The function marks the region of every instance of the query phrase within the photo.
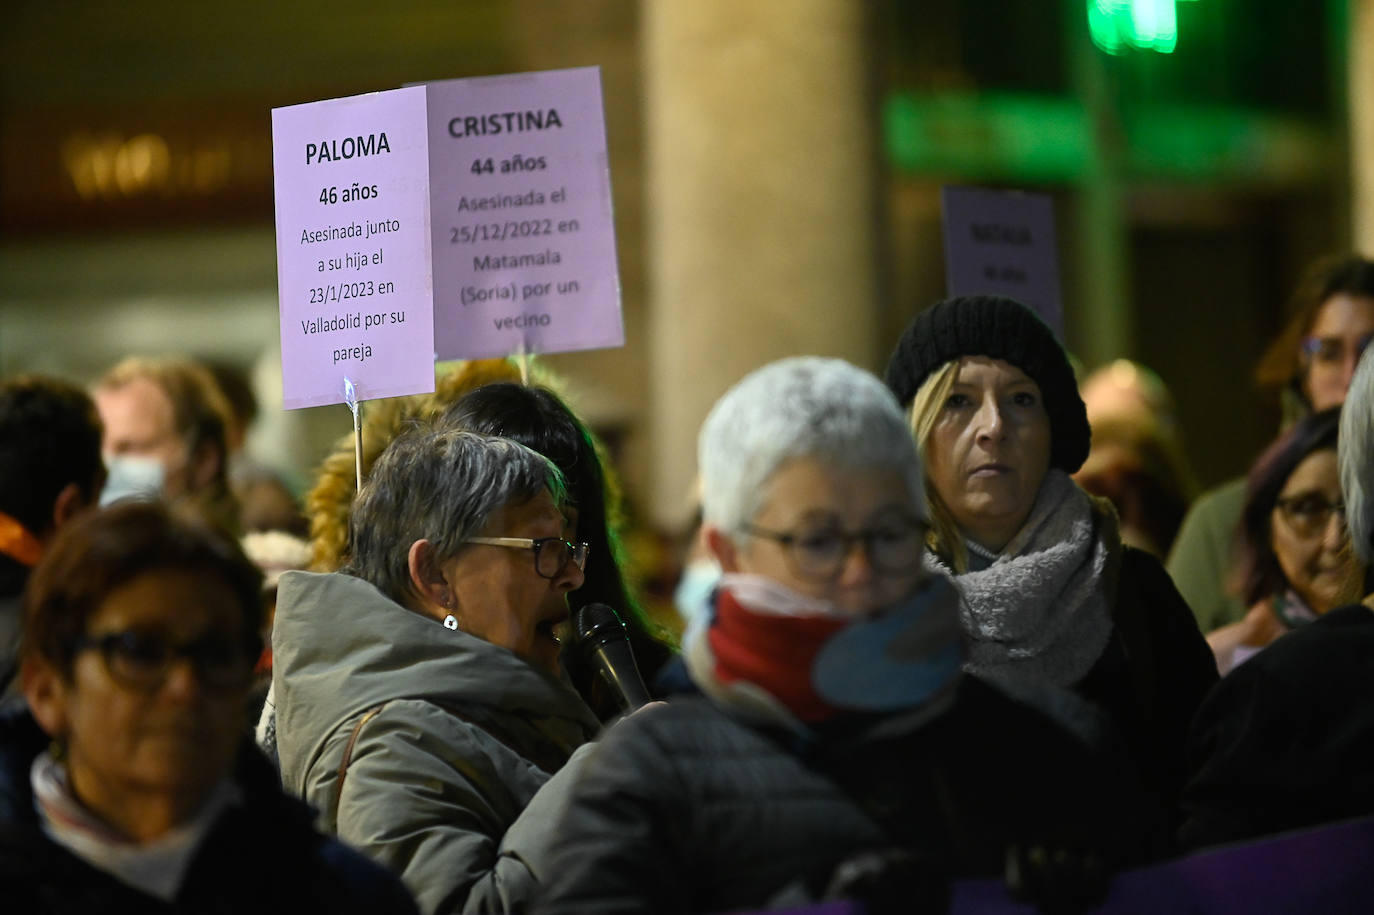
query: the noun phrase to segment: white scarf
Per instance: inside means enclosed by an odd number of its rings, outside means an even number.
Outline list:
[[[84,807],[70,789],[66,767],[46,751],[35,757],[30,773],[35,805],[44,831],[51,839],[94,867],[143,892],[167,902],[175,898],[196,851],[214,823],[226,808],[241,802],[242,791],[229,780],[221,781],[192,818],[151,842],[136,844],[123,837]]]
[[[928,552],[926,566],[949,576],[960,595],[960,619],[968,639],[965,671],[1008,684],[1044,684],[1071,687],[1085,676],[1104,651],[1113,628],[1111,613],[1121,552],[1119,528],[1114,512],[1102,509],[1061,470],[1049,470],[1026,522],[988,569],[956,575]]]

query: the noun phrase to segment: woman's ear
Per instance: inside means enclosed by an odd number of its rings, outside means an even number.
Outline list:
[[[64,737],[68,728],[66,715],[69,687],[55,666],[43,659],[27,658],[22,662],[20,673],[20,686],[33,716],[45,733],[56,740]]]
[[[451,609],[451,595],[448,582],[444,577],[437,561],[433,545],[427,539],[421,539],[412,543],[408,551],[407,566],[411,583],[415,592],[434,616],[440,618]],[[434,608],[442,608],[443,613],[434,613]]]
[[[731,573],[741,571],[739,564],[739,549],[733,538],[722,529],[712,524],[704,524],[702,530],[702,538],[707,550],[719,563],[723,572]]]

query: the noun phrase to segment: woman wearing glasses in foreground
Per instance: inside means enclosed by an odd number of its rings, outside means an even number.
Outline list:
[[[29,708],[13,707],[0,717],[0,908],[12,913],[351,912],[414,912],[414,905],[395,877],[311,827],[312,811],[282,795],[275,773],[244,736],[245,713],[261,613],[258,572],[234,544],[156,504],[136,501],[85,517],[64,528],[32,575],[26,597],[22,684]]]
[[[685,639],[684,660],[700,695],[682,697],[618,723],[593,751],[573,790],[537,911],[555,913],[712,912],[794,905],[829,896],[862,896],[873,902],[900,900],[900,911],[938,911],[951,875],[1001,874],[1009,852],[1039,848],[1041,859],[1056,859],[1055,850],[1095,853],[1099,870],[1139,854],[1149,835],[1115,780],[1123,767],[1098,757],[1040,714],[964,674],[955,592],[943,578],[926,576],[920,560],[927,519],[919,459],[896,402],[875,377],[837,359],[797,358],[774,363],[746,377],[717,403],[702,428],[699,447],[704,541],[724,569],[710,620],[695,625]]]
[[[1312,621],[1342,603],[1343,592],[1351,585],[1352,566],[1345,536],[1344,511],[1337,461],[1337,437],[1340,407],[1306,417],[1266,450],[1253,466],[1247,486],[1247,496],[1240,523],[1240,564],[1236,571],[1237,588],[1250,609],[1242,620],[1221,628],[1206,636],[1224,675],[1287,632]]]
[[[286,573],[281,580],[273,638],[278,750],[283,784],[320,810],[321,825],[401,875],[425,913],[498,912],[521,908],[536,878],[570,755],[599,730],[596,717],[561,676],[555,626],[568,618],[567,594],[582,584],[587,547],[568,540],[562,477],[549,461],[515,442],[460,431],[419,429],[401,434],[375,464],[350,516],[350,558],[338,574]]]

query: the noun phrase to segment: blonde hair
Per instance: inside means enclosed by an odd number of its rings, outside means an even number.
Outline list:
[[[960,361],[956,358],[945,362],[930,374],[914,394],[909,411],[909,424],[918,448],[925,473],[925,491],[931,525],[927,537],[927,547],[957,573],[966,572],[968,563],[967,551],[955,520],[930,480],[927,445],[940,414],[956,380]]]

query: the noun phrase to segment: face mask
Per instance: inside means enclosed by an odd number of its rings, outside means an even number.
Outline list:
[[[103,507],[123,498],[146,499],[156,498],[163,490],[165,479],[165,470],[161,462],[155,458],[126,455],[114,455],[105,457],[108,475],[98,503]]]
[[[711,596],[721,577],[721,568],[714,559],[704,558],[691,561],[683,571],[674,593],[674,606],[684,621],[691,624],[699,620],[708,620],[710,616]]]
[[[757,615],[784,617],[822,617],[848,620],[853,615],[844,612],[828,601],[803,595],[767,576],[751,573],[726,573],[721,576],[719,583],[721,588],[730,592],[737,601]]]
[[[693,639],[704,636],[711,646],[714,666],[710,671],[691,670],[700,685],[704,676],[728,685],[741,680],[763,690],[804,723],[815,724],[843,711],[888,712],[931,705],[955,680],[963,661],[957,592],[943,576],[931,576],[901,602],[864,617],[844,613],[828,602],[801,595],[764,576],[728,573],[721,579],[715,623],[700,635],[691,631],[684,640],[690,670]]]

